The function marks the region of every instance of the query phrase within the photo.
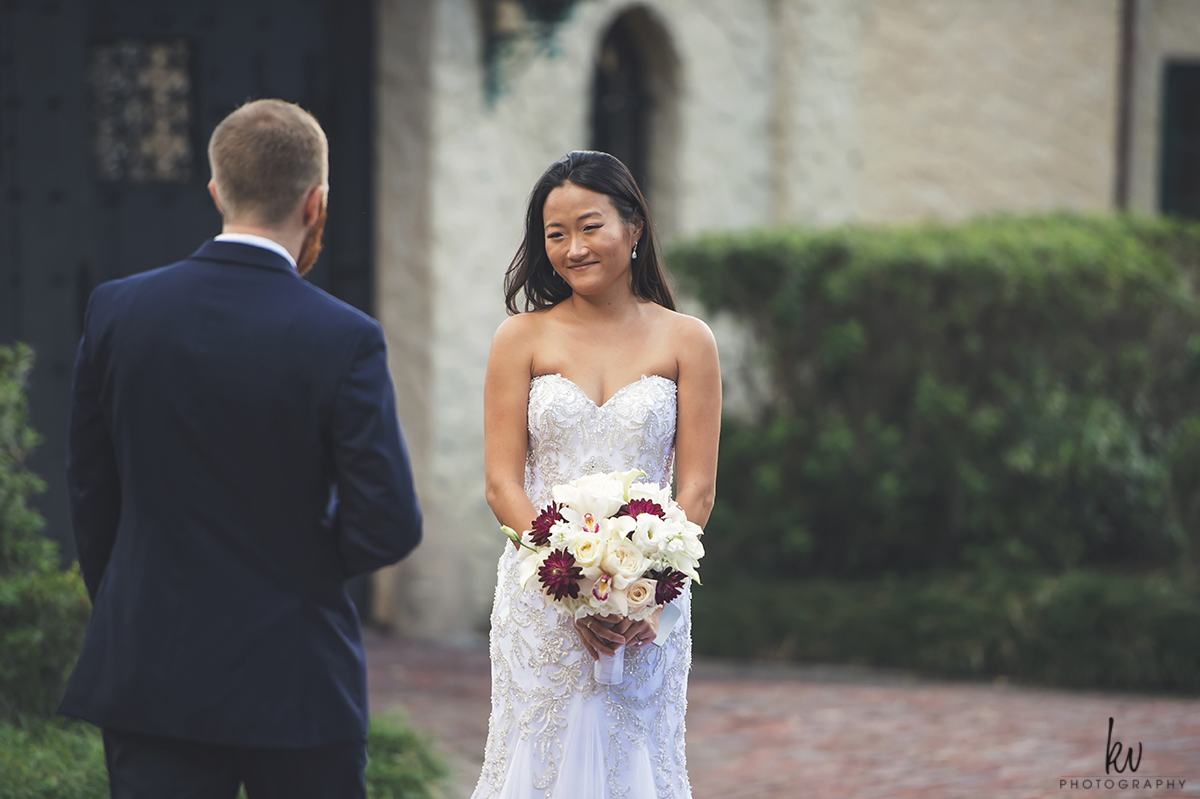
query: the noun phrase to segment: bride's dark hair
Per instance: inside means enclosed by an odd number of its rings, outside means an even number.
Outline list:
[[[625,165],[611,154],[593,151],[573,151],[548,168],[537,181],[530,195],[526,216],[525,237],[505,275],[506,308],[510,314],[519,314],[518,295],[524,294],[525,311],[549,308],[571,296],[571,289],[564,279],[555,272],[545,250],[544,206],[550,191],[569,183],[607,196],[623,221],[629,225],[639,218],[644,225],[637,246],[638,257],[631,262],[632,291],[637,296],[675,311],[675,302],[661,267],[655,231],[644,196]]]

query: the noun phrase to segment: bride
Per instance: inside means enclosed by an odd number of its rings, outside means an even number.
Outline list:
[[[675,478],[675,497],[690,519],[703,527],[714,501],[721,398],[716,341],[703,321],[678,313],[660,266],[652,222],[642,194],[624,164],[609,154],[576,150],[550,167],[536,182],[527,209],[525,238],[506,275],[506,304],[511,315],[494,334],[485,383],[486,499],[501,524],[524,531],[551,500],[551,488],[586,474],[641,469],[649,481],[665,485]],[[670,603],[681,610],[635,622],[619,617],[588,617],[573,623],[531,591],[518,590],[516,548],[507,546],[500,560],[491,626],[492,706],[484,765],[473,799],[631,799],[691,797],[685,762],[684,717],[691,650],[689,590]],[[616,685],[598,684],[593,677],[592,661],[624,644],[624,679]]]

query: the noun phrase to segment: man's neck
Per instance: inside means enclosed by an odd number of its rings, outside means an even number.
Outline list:
[[[275,242],[284,248],[292,256],[293,260],[298,259],[304,241],[304,231],[294,232],[281,229],[234,223],[225,223],[223,227],[222,234],[238,234],[259,236]]]

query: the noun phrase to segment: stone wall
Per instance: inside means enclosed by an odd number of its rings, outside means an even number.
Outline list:
[[[376,216],[376,315],[384,329],[400,419],[416,475],[417,490],[422,499],[431,493],[429,467],[432,450],[428,385],[431,379],[432,335],[430,255],[431,243],[429,192],[433,179],[430,160],[431,58],[430,51],[434,0],[381,0],[377,13],[377,39],[375,192]],[[379,573],[374,580],[372,617],[397,624],[420,615],[420,605],[405,588],[420,567],[408,561]],[[422,507],[428,513],[428,501]]]

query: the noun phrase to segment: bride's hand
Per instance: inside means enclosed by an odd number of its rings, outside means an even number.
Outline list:
[[[615,627],[629,620],[619,617],[607,617],[585,616],[579,619],[574,620],[573,624],[581,641],[593,660],[598,660],[601,654],[610,656],[614,654],[617,648],[626,643],[626,638],[619,633],[615,632]]]
[[[634,621],[628,618],[622,618],[613,626],[612,630],[623,637],[630,647],[638,648],[653,642],[657,636],[662,608],[660,607],[644,620],[640,621]]]

